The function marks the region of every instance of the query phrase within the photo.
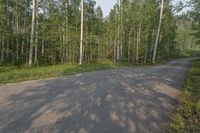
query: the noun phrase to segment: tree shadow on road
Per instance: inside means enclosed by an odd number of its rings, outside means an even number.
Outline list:
[[[33,82],[38,85],[31,83],[27,83],[24,87],[28,88],[4,98],[4,102],[0,102],[0,132],[5,133],[13,133],[32,132],[34,133],[46,132],[85,133],[123,133],[130,132],[130,133],[139,132],[144,133],[167,132],[167,127],[169,119],[168,113],[173,109],[177,102],[177,97],[181,92],[181,86],[184,79],[181,77],[185,76],[187,70],[183,67],[172,68],[171,66],[165,66],[154,69],[153,67],[148,69],[141,68],[134,69],[130,68],[124,69],[103,71],[94,73],[88,73],[51,80]]]

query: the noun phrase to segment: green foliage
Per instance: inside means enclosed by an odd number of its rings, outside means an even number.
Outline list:
[[[4,72],[8,72],[13,70],[16,69],[17,69],[17,67],[11,65],[9,66],[8,66],[4,67],[6,66],[0,67],[0,73]]]
[[[121,8],[117,3],[106,18],[103,18],[103,13],[101,7],[97,7],[95,0],[84,0],[84,37],[83,44],[84,62],[103,60],[111,60],[116,61],[116,56],[119,55],[120,59],[117,61],[124,61],[136,63],[146,63],[151,62],[158,24],[159,23],[160,1],[156,0],[133,0],[135,1],[125,0],[121,0]],[[38,0],[38,7],[39,13],[36,19],[34,42],[33,56],[37,57],[37,65],[41,66],[46,65],[53,65],[61,63],[77,63],[79,59],[80,27],[80,0]],[[22,1],[12,0],[0,0],[0,47],[5,47],[1,52],[1,65],[11,64],[16,65],[20,65],[27,64],[29,57],[31,22],[32,3],[31,0]],[[172,10],[172,6],[168,0],[165,0],[165,6],[163,22],[158,51],[158,60],[165,60],[171,57],[176,53],[175,38],[176,22]],[[139,61],[136,60],[138,55]]]
[[[178,56],[183,57],[200,57],[200,50],[184,50],[179,53],[180,55]]]
[[[200,59],[198,59],[193,61],[193,66],[191,71],[189,72],[188,77],[185,84],[185,90],[180,100],[180,104],[176,111],[177,112],[175,116],[175,118],[171,124],[171,128],[172,132],[187,132],[185,133],[198,132],[200,129]]]
[[[84,38],[83,43],[84,61],[86,62],[96,60],[111,60],[116,61],[117,54],[120,56],[118,60],[136,63],[146,63],[151,62],[159,21],[160,5],[160,1],[156,0],[121,0],[121,8],[117,3],[110,12],[109,16],[103,19],[103,13],[101,7],[97,7],[95,0],[84,0]],[[79,59],[80,17],[80,0],[38,0],[38,7],[39,13],[36,19],[37,22],[35,26],[36,34],[34,38],[34,42],[38,47],[33,50],[34,56],[37,57],[38,63],[39,66],[48,65],[53,65],[61,63],[77,63]],[[20,65],[27,64],[29,58],[31,17],[32,4],[31,0],[22,1],[12,0],[0,0],[0,43],[1,65],[11,64],[14,65]],[[190,14],[175,16],[173,12],[173,6],[169,0],[165,0],[165,7],[163,13],[163,19],[159,41],[157,60],[164,60],[163,61],[178,55],[180,50],[184,50],[187,48],[196,47],[196,38],[190,34],[197,36],[199,19],[198,14],[199,4],[197,0],[192,0],[195,9]],[[37,54],[34,53],[37,49]]]
[[[200,44],[200,1],[198,0],[190,0],[190,4],[193,6],[191,7],[192,9],[193,10],[189,11],[190,17],[191,17],[193,21],[192,22],[192,28],[193,32],[192,34],[195,39],[195,40],[199,46]]]
[[[183,51],[184,50],[191,49],[195,49],[197,46],[196,38],[193,36],[191,35],[194,33],[193,26],[193,21],[191,17],[190,18],[189,14],[184,14],[182,15],[176,16],[177,22],[176,39],[175,39],[177,47],[178,48]]]
[[[185,125],[183,117],[179,114],[177,114],[175,119],[173,123],[170,125],[172,129],[171,132],[178,133],[184,133],[185,131]]]

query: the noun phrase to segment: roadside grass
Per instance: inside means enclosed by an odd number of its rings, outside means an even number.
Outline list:
[[[200,59],[197,59],[193,61],[192,68],[188,75],[187,79],[185,83],[185,89],[183,94],[180,99],[180,104],[177,108],[173,117],[173,119],[171,125],[170,125],[172,133],[195,133],[200,132]]]
[[[16,67],[12,66],[0,67],[0,84],[13,83],[25,81],[35,80],[49,78],[62,76],[67,75],[80,73],[87,72],[112,69],[123,67],[128,67],[145,66],[143,65],[137,64],[139,65],[128,63],[122,62],[116,63],[112,63],[114,62],[108,60],[106,61],[102,61],[98,62],[88,63],[81,65],[82,66],[75,64],[63,64],[51,66],[41,67],[30,67],[32,68],[26,67]]]
[[[180,53],[180,57],[184,57],[182,58],[189,57],[200,57],[200,50],[185,50]]]

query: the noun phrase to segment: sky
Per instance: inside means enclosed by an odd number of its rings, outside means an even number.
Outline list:
[[[96,0],[97,5],[101,6],[102,10],[103,10],[104,16],[108,16],[108,15],[110,11],[110,9],[114,8],[113,7],[117,2],[117,0]]]
[[[107,17],[110,11],[110,9],[114,8],[113,7],[117,2],[117,0],[96,0],[97,6],[101,6],[102,9],[104,14],[104,18],[106,15]],[[173,4],[174,4],[180,1],[184,2],[185,1],[189,1],[187,0],[173,0]]]

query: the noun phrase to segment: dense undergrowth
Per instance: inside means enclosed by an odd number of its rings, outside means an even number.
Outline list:
[[[186,57],[200,57],[200,50],[184,50],[180,52],[179,57],[185,58]]]

